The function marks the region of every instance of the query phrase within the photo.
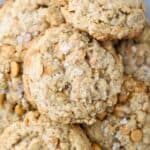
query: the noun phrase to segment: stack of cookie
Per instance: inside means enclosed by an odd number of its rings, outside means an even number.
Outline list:
[[[0,11],[0,150],[150,150],[150,39],[150,27],[146,21],[143,3],[139,0],[65,0],[7,0],[1,4]]]

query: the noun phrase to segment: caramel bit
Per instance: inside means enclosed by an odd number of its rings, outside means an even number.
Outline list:
[[[5,98],[5,94],[0,94],[0,107],[3,106]]]
[[[141,130],[140,129],[136,129],[132,131],[130,136],[132,141],[135,142],[140,142],[142,139],[142,135],[143,135]]]
[[[51,143],[57,146],[59,143],[59,139],[55,137],[52,137],[50,141]]]
[[[17,105],[16,104],[15,109],[16,114],[20,116],[24,114],[25,113],[25,109],[20,105]]]
[[[59,2],[62,6],[68,4],[68,0],[59,0]]]
[[[117,105],[114,109],[114,114],[118,117],[123,117],[124,115],[124,111],[122,107],[123,106]]]
[[[57,97],[59,101],[66,101],[67,100],[67,96],[62,92],[58,92],[57,95],[59,97]]]
[[[24,121],[28,126],[29,123],[38,119],[40,115],[39,112],[35,111],[37,112],[34,111],[34,113],[32,112],[28,112],[24,119]]]
[[[107,114],[106,112],[102,112],[98,114],[97,113],[97,118],[102,121],[103,120],[104,120]]]
[[[29,123],[29,119],[27,118],[25,118],[24,121],[27,126]]]
[[[48,75],[52,75],[54,71],[52,67],[48,66],[44,67],[44,73]]]
[[[18,63],[14,61],[12,61],[10,65],[11,73],[12,78],[13,77],[17,77],[19,74],[20,68]]]
[[[102,149],[99,145],[94,143],[93,145],[92,143],[92,150],[102,150]]]

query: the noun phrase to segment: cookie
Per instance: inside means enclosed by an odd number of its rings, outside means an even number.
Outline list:
[[[24,150],[36,150],[40,149],[45,150],[75,150],[73,149],[80,150],[91,150],[91,144],[79,126],[71,125],[66,125],[56,124],[47,120],[46,118],[42,117],[43,116],[38,117],[37,114],[30,112],[26,117],[23,122],[18,122],[14,123],[5,129],[5,130],[1,136],[0,134],[0,149],[3,150],[11,150],[9,149],[15,150],[19,149]]]
[[[91,140],[101,144],[101,145],[104,149],[121,150],[119,149],[132,150],[148,150],[150,146],[150,113],[149,109],[150,105],[150,97],[146,86],[141,82],[135,80],[130,77],[125,77],[124,83],[123,84],[122,91],[118,98],[119,103],[118,103],[114,109],[113,113],[107,113],[107,117],[104,119],[98,120],[94,125],[90,126],[84,126],[84,128],[87,134],[90,138]]]
[[[29,105],[24,95],[23,87],[22,74],[22,58],[21,54],[23,54],[23,52],[18,51],[16,48],[10,45],[2,45],[4,46],[0,46],[0,135],[3,130],[6,127],[11,123],[22,118],[25,112],[29,109]]]
[[[64,24],[58,27],[50,28],[52,29],[47,30],[45,34],[32,42],[26,55],[24,61],[24,80],[25,92],[29,100],[32,104],[37,106],[40,112],[48,115],[52,120],[57,121],[63,123],[80,123],[85,122],[89,124],[93,123],[95,114],[101,110],[105,109],[105,106],[109,105],[109,99],[116,96],[116,94],[120,92],[122,81],[122,75],[123,69],[122,62],[119,56],[115,54],[113,49],[109,50],[102,47],[98,42],[94,40],[89,38],[87,34],[80,32],[72,27]]]
[[[92,36],[98,40],[102,41],[118,39],[127,38],[131,38],[135,37],[142,31],[145,24],[145,19],[143,5],[141,0],[135,0],[137,1],[131,0],[126,1],[122,0],[91,0],[69,0],[67,5],[66,5],[62,8],[62,12],[64,16],[66,21],[74,26],[74,27],[87,32]]]
[[[148,26],[143,33],[138,39],[134,40],[129,40],[122,42],[121,46],[119,46],[118,50],[120,54],[121,54],[123,58],[123,62],[125,67],[125,73],[131,75],[137,79],[145,82],[145,83],[150,85],[150,26]]]
[[[27,0],[22,1],[18,0],[14,0],[16,1],[9,0],[3,7],[0,14],[0,43],[11,44],[16,46],[20,46],[24,48],[28,43],[31,40],[41,34],[48,28],[52,26],[56,26],[62,23],[64,20],[60,12],[60,8],[58,3],[54,0],[42,0],[44,1],[38,0],[31,0],[33,1]]]

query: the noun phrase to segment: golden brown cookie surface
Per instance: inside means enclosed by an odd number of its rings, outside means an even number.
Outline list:
[[[107,105],[108,100],[115,96],[120,90],[122,82],[122,71],[123,73],[122,63],[119,57],[111,51],[107,50],[100,45],[97,41],[91,40],[85,33],[81,33],[75,29],[68,25],[61,25],[61,26],[47,30],[44,36],[42,36],[37,40],[34,41],[29,48],[30,49],[25,58],[24,63],[24,75],[25,91],[31,103],[37,105],[40,112],[45,113],[53,120],[61,122],[84,122],[88,123],[93,122],[94,117],[97,112],[105,108],[108,104]]]
[[[127,38],[132,38],[138,35],[142,30],[145,24],[145,19],[143,5],[141,0],[112,0],[79,0],[69,0],[67,4],[62,8],[62,12],[67,22],[73,25],[74,27],[87,32],[91,35],[98,40],[102,41],[109,40]]]

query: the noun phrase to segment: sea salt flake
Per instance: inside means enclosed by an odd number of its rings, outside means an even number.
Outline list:
[[[67,54],[69,52],[70,48],[70,46],[65,42],[62,43],[58,46],[60,46],[60,50],[65,54]]]
[[[25,42],[29,42],[31,39],[31,33],[26,33],[25,36]]]
[[[20,45],[24,42],[29,42],[30,41],[32,37],[31,33],[27,32],[29,33],[21,33],[17,38],[18,45],[19,43]]]
[[[132,46],[132,52],[135,53],[137,52],[137,48],[134,46]]]
[[[121,140],[122,138],[121,134],[118,132],[117,132],[115,136],[118,140]]]
[[[77,76],[79,76],[83,75],[84,71],[83,70],[79,68],[75,68],[74,70],[74,74]]]
[[[123,118],[120,122],[121,126],[122,125],[128,124],[126,123],[128,122],[126,118]]]
[[[104,134],[107,135],[109,131],[108,127],[105,127],[104,130]]]
[[[113,150],[119,150],[120,148],[120,144],[118,143],[114,143],[112,149]]]
[[[0,73],[0,79],[3,79],[4,76],[3,73]]]
[[[17,35],[17,41],[20,46],[23,42],[23,38],[20,34],[18,37]]]

